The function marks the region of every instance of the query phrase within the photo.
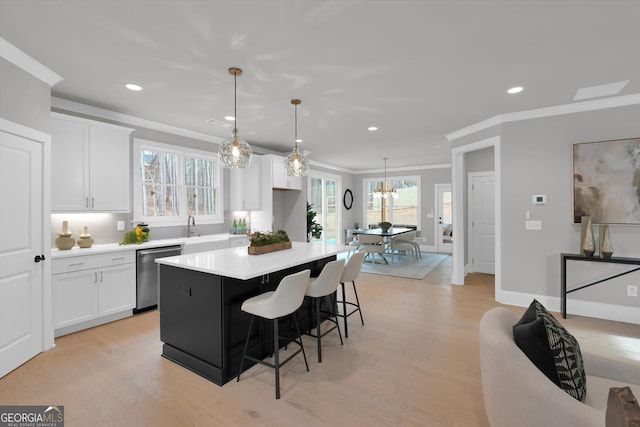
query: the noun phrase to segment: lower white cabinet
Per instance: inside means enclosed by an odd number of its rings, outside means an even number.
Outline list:
[[[52,274],[53,300],[53,325],[55,337],[132,315],[136,300],[135,287],[136,274],[135,251],[125,253],[115,252],[110,254],[88,255],[73,257],[67,257],[53,260]]]

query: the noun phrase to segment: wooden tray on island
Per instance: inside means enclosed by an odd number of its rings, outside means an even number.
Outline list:
[[[292,248],[292,244],[289,240],[289,242],[284,242],[278,243],[262,246],[248,246],[248,254],[253,255],[258,255],[278,251]]]

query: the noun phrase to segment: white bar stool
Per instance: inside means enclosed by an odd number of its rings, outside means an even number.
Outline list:
[[[348,337],[348,325],[347,323],[348,317],[358,311],[363,325],[364,325],[363,317],[356,288],[355,281],[360,274],[366,253],[362,252],[357,252],[350,257],[343,271],[340,282],[342,293],[342,301],[338,301],[338,303],[342,303],[343,309],[341,315],[339,312],[338,316],[344,318],[344,325],[345,337]],[[346,282],[351,282],[353,286],[356,302],[347,301],[345,286]],[[350,305],[356,308],[349,312],[347,312],[347,305]]]
[[[314,299],[315,305],[315,312],[316,334],[309,332],[306,334],[317,339],[318,355],[318,362],[322,363],[321,342],[322,337],[337,328],[340,340],[342,346],[343,342],[337,319],[336,306],[336,302],[333,295],[336,291],[344,268],[344,260],[335,260],[325,264],[319,276],[315,279],[310,281],[305,295]],[[320,303],[322,298],[330,295],[332,312],[323,312],[333,316],[334,320],[330,317],[326,319],[334,323],[335,325],[321,334],[321,316]]]
[[[280,399],[280,367],[302,351],[307,371],[309,369],[302,341],[297,318],[294,312],[302,305],[310,276],[310,269],[286,276],[282,279],[275,291],[266,292],[246,300],[241,306],[241,310],[252,315],[237,379],[239,382],[244,360],[247,359],[275,369],[275,379],[276,399]],[[263,345],[264,340],[248,349],[249,342],[254,321],[256,316],[273,320],[273,342],[274,360],[273,364],[257,358],[247,355],[247,352]],[[279,355],[280,340],[288,338],[279,336],[278,320],[289,315],[293,316],[298,338],[293,340],[300,348],[280,364]]]

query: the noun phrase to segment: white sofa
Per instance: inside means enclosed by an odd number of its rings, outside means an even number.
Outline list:
[[[636,398],[640,398],[640,363],[629,360],[615,359],[581,351],[587,376],[587,396],[584,403],[577,400],[558,387],[543,374],[527,357],[514,342],[512,327],[520,318],[502,306],[487,311],[481,320],[479,328],[481,373],[485,408],[491,427],[525,427],[530,426],[543,427],[604,427],[608,396],[610,387],[630,386]]]

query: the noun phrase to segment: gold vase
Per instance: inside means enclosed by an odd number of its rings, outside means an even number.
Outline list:
[[[610,236],[609,228],[607,224],[600,224],[599,231],[600,255],[605,258],[610,258],[613,253],[613,247]]]
[[[75,244],[75,239],[71,238],[72,234],[68,229],[68,221],[63,221],[62,230],[58,233],[58,237],[55,241],[55,246],[60,250],[70,250]]]
[[[88,227],[84,225],[83,229],[83,233],[79,236],[77,243],[80,248],[90,248],[94,242],[91,235],[88,231]]]
[[[589,256],[593,256],[596,250],[594,237],[592,229],[592,222],[590,216],[583,216],[581,219],[582,230],[581,235],[581,251],[584,255]]]

